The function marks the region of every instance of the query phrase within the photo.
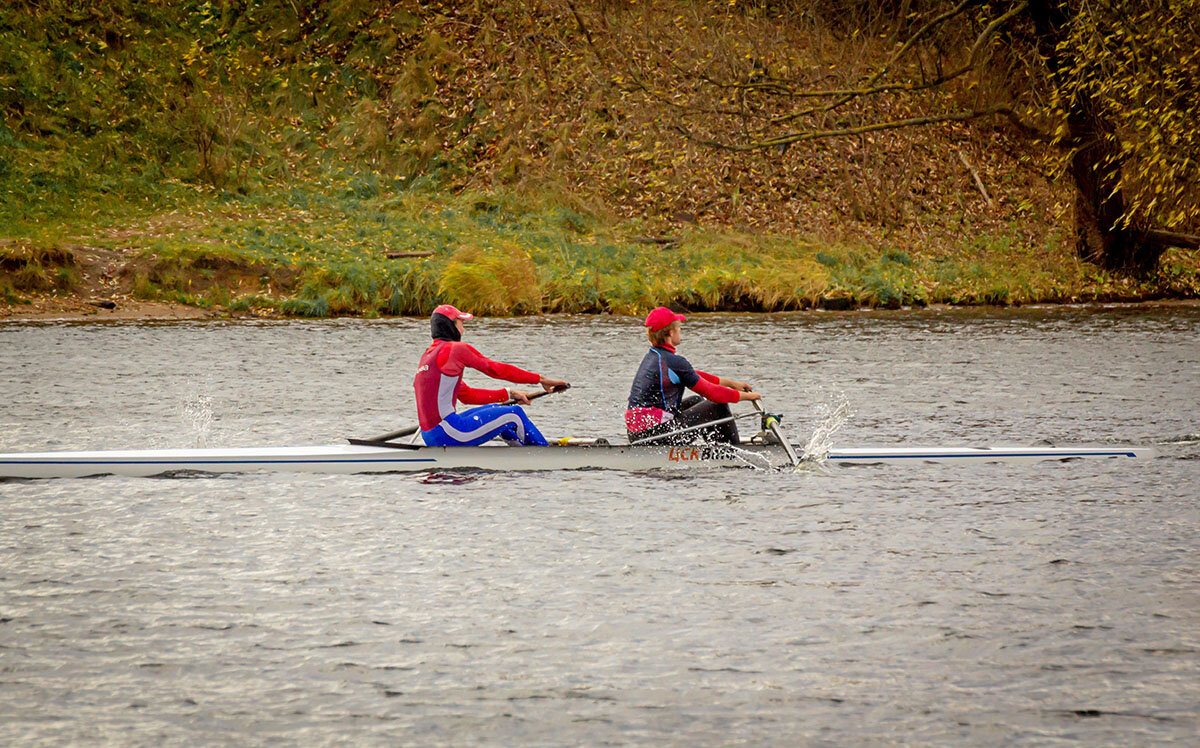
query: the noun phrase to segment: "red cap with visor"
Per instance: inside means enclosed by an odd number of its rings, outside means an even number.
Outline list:
[[[678,314],[666,307],[658,307],[650,312],[647,316],[644,324],[653,331],[657,331],[665,328],[676,321],[686,321],[685,315]]]
[[[455,307],[449,304],[445,304],[439,306],[433,310],[433,314],[441,314],[447,317],[453,321],[460,319],[467,320],[472,319],[474,315],[459,310]]]

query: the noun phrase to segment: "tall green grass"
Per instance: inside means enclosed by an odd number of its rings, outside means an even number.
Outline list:
[[[540,193],[510,191],[450,193],[433,184],[371,178],[338,169],[314,179],[244,194],[213,190],[168,191],[157,204],[114,207],[107,196],[86,204],[83,219],[50,232],[26,231],[29,237],[10,247],[56,247],[67,241],[125,252],[128,261],[123,278],[127,292],[138,298],[310,317],[345,315],[424,315],[444,301],[487,315],[513,315],[549,312],[637,314],[662,304],[695,310],[775,311],[812,308],[895,307],[930,304],[1016,304],[1045,300],[1087,300],[1155,293],[1153,283],[1136,286],[1072,259],[1061,247],[1024,255],[1005,245],[1004,237],[982,237],[952,256],[927,256],[910,249],[824,243],[800,238],[690,227],[678,231],[668,244],[643,243],[640,223],[620,221],[557,190]],[[72,289],[80,280],[74,261],[42,261],[30,255],[29,261],[4,260],[5,303],[24,293]],[[1196,257],[1172,254],[1170,282],[1178,288],[1197,288]],[[428,253],[428,256],[389,258],[390,253]]]

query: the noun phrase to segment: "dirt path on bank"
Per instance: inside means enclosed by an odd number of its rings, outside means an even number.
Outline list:
[[[99,301],[91,301],[70,297],[54,297],[33,299],[28,303],[0,307],[0,323],[11,321],[156,321],[223,318],[229,316],[223,309],[204,309],[177,304],[139,300],[117,296]]]
[[[132,276],[128,271],[135,252],[82,245],[65,245],[77,275],[70,294],[21,291],[23,301],[11,304],[0,303],[0,322],[17,320],[74,321],[138,320],[143,321],[223,318],[231,315],[220,306],[207,309],[177,303],[139,299],[130,295]],[[6,247],[13,244],[13,240],[0,240]]]

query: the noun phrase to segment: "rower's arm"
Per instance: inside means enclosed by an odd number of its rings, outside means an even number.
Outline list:
[[[470,405],[478,405],[505,402],[510,398],[510,392],[507,388],[495,389],[483,389],[470,387],[460,381],[455,393],[456,398],[462,403]]]
[[[752,388],[746,383],[710,374],[709,373],[697,370],[696,373],[701,379],[719,386],[745,392],[749,392]]]
[[[702,376],[696,381],[696,384],[690,388],[703,397],[713,402],[720,403],[731,403],[738,402],[741,398],[741,393],[737,390],[716,383]]]
[[[455,352],[459,355],[462,364],[478,370],[491,377],[515,383],[528,384],[537,384],[542,380],[540,375],[509,364],[493,361],[485,357],[470,345],[463,344],[457,347]]]

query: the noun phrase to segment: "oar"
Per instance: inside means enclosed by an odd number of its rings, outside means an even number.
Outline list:
[[[784,435],[779,427],[777,418],[767,418],[766,424],[770,430],[780,442],[791,462],[792,466],[797,466],[801,463],[794,449]],[[766,415],[759,400],[753,400],[753,407],[761,414]]]
[[[364,439],[350,439],[349,441],[354,444],[360,444],[364,442],[386,442],[412,435],[420,429],[419,425],[409,427],[377,436]],[[569,384],[546,391],[539,392],[529,396],[530,401],[544,396],[550,394],[563,391],[570,388],[571,384]],[[511,398],[502,404],[506,405],[512,405],[517,403],[516,398]]]
[[[741,419],[752,417],[754,414],[747,413],[736,416],[729,416],[683,428],[666,432],[635,441],[631,439],[630,445],[649,445],[655,442],[670,440],[681,434],[711,427],[735,421]]]

